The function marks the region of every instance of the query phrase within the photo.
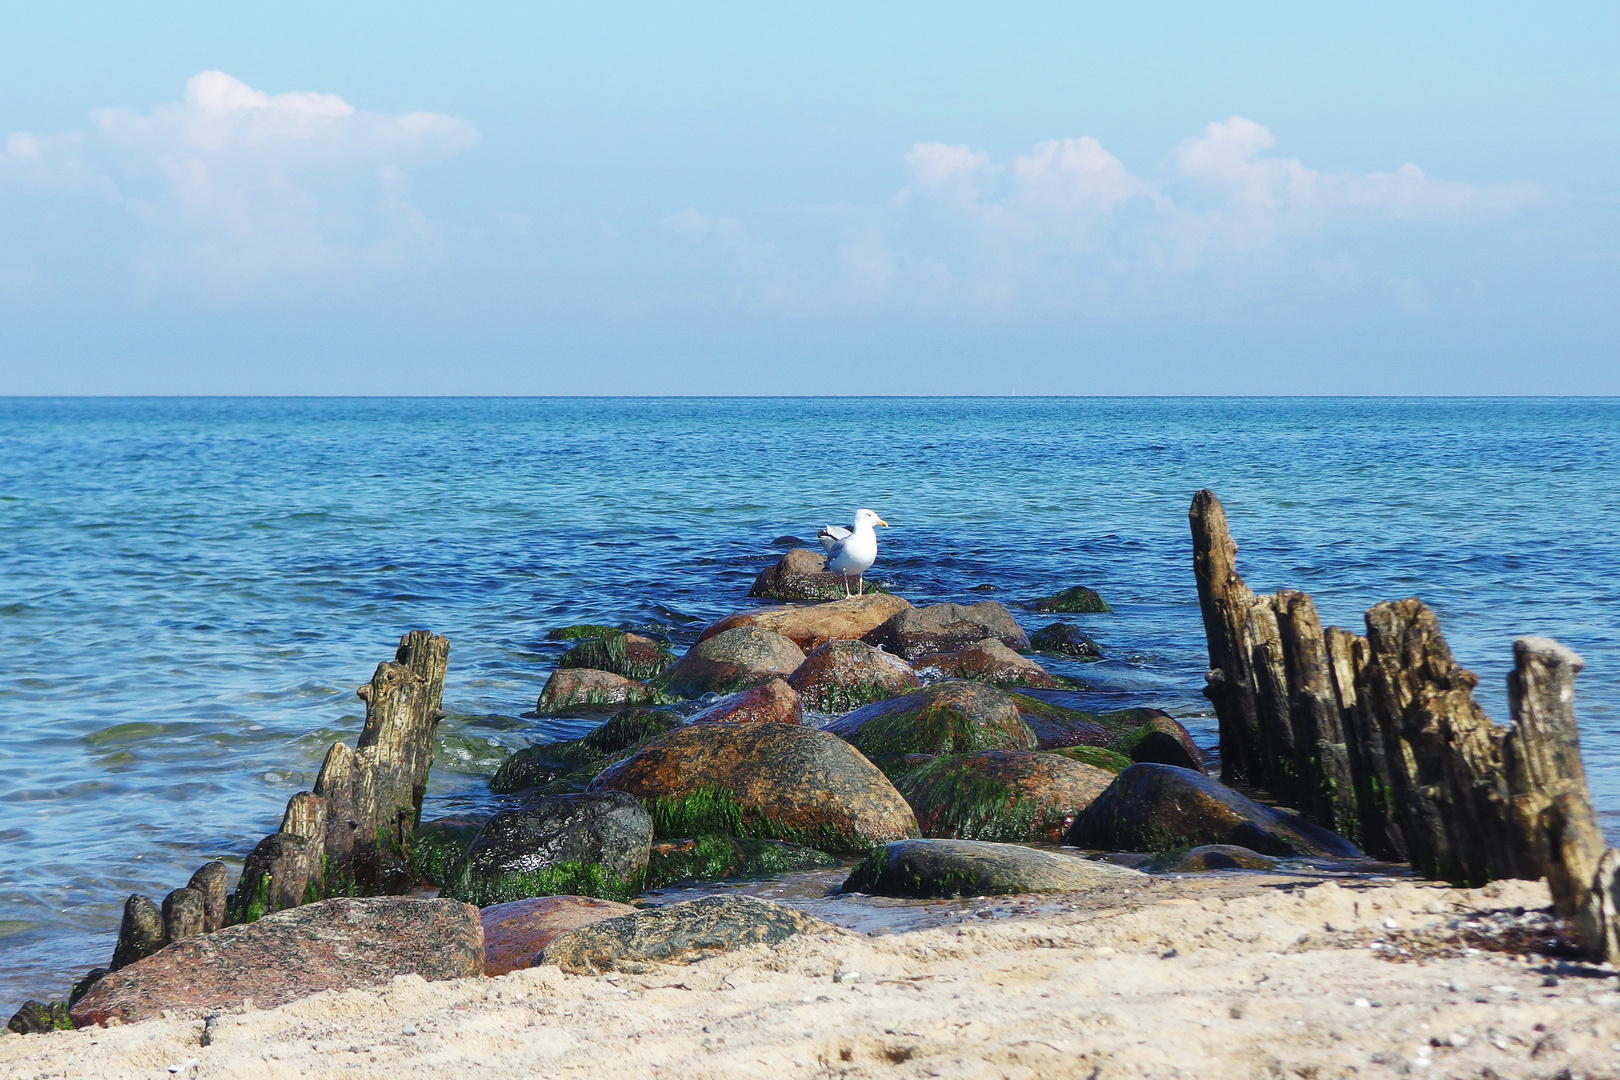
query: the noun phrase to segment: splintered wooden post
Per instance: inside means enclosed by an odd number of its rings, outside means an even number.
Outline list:
[[[1550,638],[1520,637],[1514,641],[1515,670],[1507,677],[1513,725],[1503,746],[1513,810],[1533,862],[1544,870],[1557,912],[1567,917],[1584,910],[1605,845],[1590,798],[1581,758],[1574,702],[1575,678],[1585,665],[1577,654]]]
[[[1276,596],[1252,596],[1243,631],[1248,646],[1255,712],[1259,734],[1258,753],[1251,769],[1250,782],[1269,791],[1275,796],[1308,811],[1303,805],[1294,733],[1289,711],[1288,681],[1279,630]]]
[[[1276,596],[1276,613],[1288,681],[1288,703],[1301,779],[1303,811],[1315,821],[1346,836],[1355,837],[1358,831],[1358,810],[1339,701],[1334,684],[1327,644],[1314,604],[1306,593],[1280,589]]]
[[[1620,964],[1620,849],[1611,848],[1604,853],[1598,862],[1585,903],[1575,919],[1576,929],[1586,950],[1594,957],[1612,964]]]
[[[205,933],[205,903],[203,894],[190,888],[182,888],[171,891],[161,906],[165,944]]]
[[[1393,783],[1384,734],[1365,697],[1358,696],[1357,687],[1368,663],[1369,647],[1366,639],[1333,625],[1324,630],[1324,640],[1329,659],[1331,680],[1338,707],[1354,789],[1358,827],[1353,836],[1366,854],[1396,862],[1407,861],[1408,855],[1392,802]]]
[[[204,909],[204,933],[211,933],[221,928],[225,923],[226,901],[228,886],[228,869],[223,862],[213,861],[203,865],[192,876],[186,887],[196,891],[203,897]]]
[[[1221,502],[1212,491],[1205,489],[1195,493],[1189,513],[1197,588],[1209,655],[1209,665],[1204,692],[1215,709],[1219,724],[1222,779],[1231,782],[1255,782],[1262,769],[1263,753],[1246,626],[1254,596],[1235,569],[1237,546],[1231,537]]]
[[[109,965],[109,970],[117,970],[153,954],[163,947],[163,916],[157,905],[144,895],[132,894],[126,899],[115,949]]]

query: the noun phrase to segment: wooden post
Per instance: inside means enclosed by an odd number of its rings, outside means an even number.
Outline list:
[[[133,893],[126,899],[115,949],[108,970],[117,970],[146,957],[163,947],[163,919],[161,911],[147,896]]]
[[[161,907],[165,945],[184,938],[205,933],[205,908],[203,895],[190,887],[170,891]]]
[[[1323,631],[1334,692],[1339,708],[1349,766],[1354,785],[1358,826],[1352,837],[1367,854],[1396,862],[1407,860],[1407,852],[1392,802],[1393,780],[1383,731],[1365,699],[1356,691],[1368,662],[1368,640],[1335,626]]]
[[[1544,872],[1558,913],[1569,918],[1584,910],[1605,845],[1590,799],[1580,753],[1578,729],[1573,707],[1575,678],[1585,665],[1576,653],[1549,638],[1521,637],[1514,641],[1515,668],[1508,680],[1513,725],[1505,741],[1504,753],[1513,810],[1529,861],[1528,870]]]
[[[199,868],[192,876],[186,887],[196,891],[203,897],[204,909],[204,933],[211,933],[221,928],[225,922],[228,870],[224,862],[212,861]]]
[[[1219,724],[1222,779],[1228,782],[1258,782],[1264,759],[1247,630],[1249,611],[1255,598],[1235,569],[1237,546],[1230,536],[1222,504],[1211,490],[1196,492],[1189,511],[1197,589],[1209,653],[1209,665],[1204,692],[1215,709]]]
[[[1585,902],[1575,921],[1576,928],[1584,946],[1593,957],[1614,964],[1620,964],[1620,849],[1609,848],[1600,858]]]
[[[1243,628],[1244,639],[1248,647],[1255,714],[1259,735],[1258,752],[1250,770],[1250,782],[1298,808],[1301,801],[1295,736],[1289,710],[1288,680],[1278,622],[1277,598],[1269,595],[1252,596]]]
[[[1359,838],[1359,813],[1342,720],[1342,707],[1336,691],[1326,638],[1310,596],[1296,590],[1280,590],[1276,595],[1277,620],[1288,683],[1288,710],[1293,732],[1300,779],[1301,810],[1315,821],[1347,837]]]

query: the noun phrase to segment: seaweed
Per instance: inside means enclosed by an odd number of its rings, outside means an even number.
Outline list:
[[[707,835],[670,843],[654,844],[645,881],[649,889],[675,882],[688,880],[707,881],[735,878],[759,878],[794,871],[837,866],[837,860],[818,850],[775,840],[763,840],[714,835]]]
[[[475,875],[463,861],[454,870],[440,893],[441,897],[458,900],[481,907],[528,898],[555,895],[577,895],[626,902],[643,892],[645,874],[639,873],[624,877],[613,876],[599,863],[567,862],[525,871],[514,871],[488,876]]]

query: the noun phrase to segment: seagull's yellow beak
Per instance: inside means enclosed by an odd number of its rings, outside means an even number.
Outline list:
[[[888,523],[880,519],[877,524],[883,527],[889,527]]]

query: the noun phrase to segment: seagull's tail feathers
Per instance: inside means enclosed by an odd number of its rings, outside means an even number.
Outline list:
[[[818,540],[825,551],[830,553],[835,545],[841,541],[848,538],[852,533],[853,529],[832,525],[826,525],[818,533]]]

